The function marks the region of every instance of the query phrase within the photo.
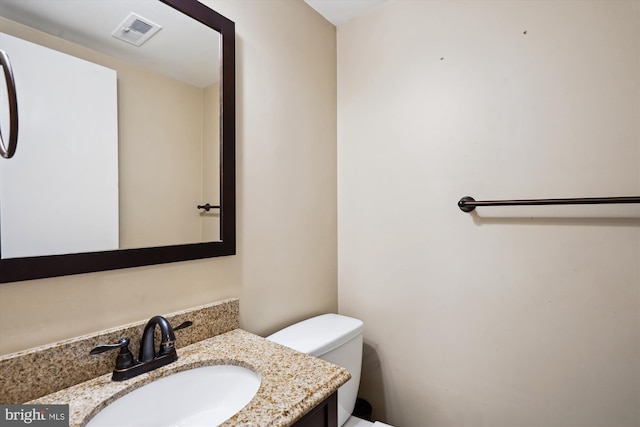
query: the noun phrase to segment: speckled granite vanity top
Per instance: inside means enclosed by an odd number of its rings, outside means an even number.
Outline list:
[[[256,426],[289,426],[331,394],[350,377],[345,369],[289,349],[242,330],[237,329],[178,350],[179,357],[178,361],[156,370],[122,382],[113,382],[108,374],[37,399],[29,403],[70,403],[70,426],[82,426],[101,409],[124,394],[167,374],[201,366],[220,364],[230,364],[239,365],[253,370],[261,375],[261,385],[255,397],[245,408],[225,422],[221,426],[251,425]]]
[[[193,320],[193,326],[176,332],[178,361],[122,382],[111,381],[111,372],[115,365],[115,352],[90,357],[89,350],[97,345],[113,342],[126,335],[131,338],[131,352],[137,354],[137,343],[146,322],[139,322],[0,357],[0,403],[70,404],[70,426],[81,427],[107,405],[128,393],[163,376],[201,366],[227,364],[243,366],[261,375],[261,383],[256,396],[240,411],[221,426],[290,426],[329,396],[351,377],[345,369],[272,342],[239,328],[239,300],[230,299],[166,315],[174,326],[186,320]]]

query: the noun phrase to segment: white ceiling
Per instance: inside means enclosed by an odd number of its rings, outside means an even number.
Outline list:
[[[361,15],[386,2],[388,0],[304,0],[307,4],[313,8],[325,18],[336,26],[343,24],[351,19]]]
[[[51,34],[133,62],[141,66],[151,68],[158,72],[200,87],[204,87],[218,80],[217,69],[219,39],[217,33],[200,24],[186,25],[184,21],[195,22],[174,11],[156,0],[0,0],[0,15]],[[338,26],[357,16],[361,15],[382,4],[388,0],[303,0],[334,25]],[[163,29],[141,47],[135,47],[111,37],[111,33],[131,11],[162,25]],[[168,48],[164,41],[173,44]]]
[[[220,34],[156,0],[0,0],[0,15],[12,20],[58,37],[122,59],[140,66],[199,87],[206,87],[219,79]],[[132,11],[162,26],[161,30],[140,47],[115,39],[111,34]]]

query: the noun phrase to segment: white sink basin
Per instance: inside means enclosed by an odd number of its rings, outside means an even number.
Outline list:
[[[88,422],[87,427],[136,427],[140,426],[157,427],[187,427],[216,426],[240,411],[255,395],[260,385],[260,375],[243,367],[228,365],[213,365],[179,372],[157,380],[141,387],[114,401]]]

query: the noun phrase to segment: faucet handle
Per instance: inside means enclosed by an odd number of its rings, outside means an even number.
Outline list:
[[[193,322],[191,321],[186,321],[173,328],[173,331],[175,331],[186,328],[193,325]]]
[[[128,350],[128,346],[130,342],[129,338],[126,337],[119,340],[118,343],[110,345],[104,345],[96,347],[90,351],[90,354],[94,355],[95,354],[99,354],[110,350],[117,349],[124,349]]]
[[[99,354],[107,351],[117,349],[121,349],[116,359],[116,370],[125,369],[133,365],[134,363],[133,357],[128,347],[130,343],[130,339],[126,337],[119,340],[118,343],[110,345],[104,345],[96,347],[90,351],[91,355]]]

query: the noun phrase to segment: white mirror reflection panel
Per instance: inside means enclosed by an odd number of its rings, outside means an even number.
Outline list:
[[[0,48],[9,54],[15,78],[16,90],[20,95],[18,105],[20,121],[20,149],[11,160],[0,162],[0,220],[1,254],[3,259],[51,254],[112,250],[119,248],[117,87],[115,71],[5,34],[0,33]],[[6,100],[6,85],[2,84],[0,99]]]

